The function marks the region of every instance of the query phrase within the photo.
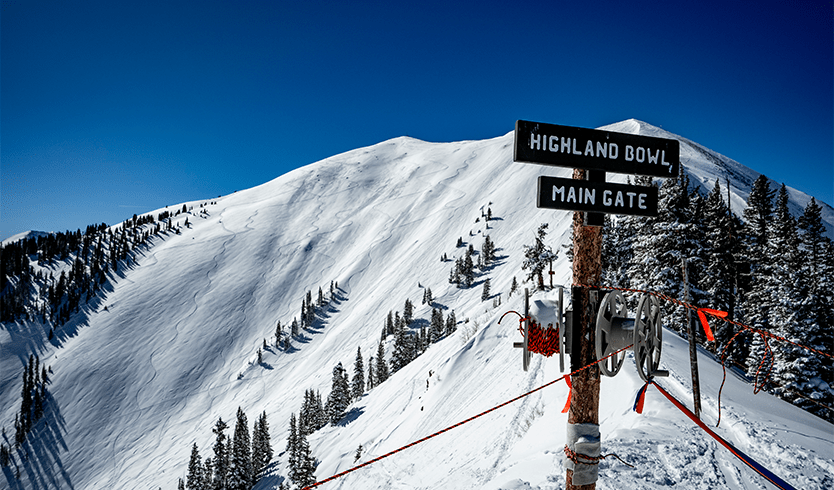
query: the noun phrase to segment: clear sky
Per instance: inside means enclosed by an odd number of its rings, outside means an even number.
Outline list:
[[[291,170],[338,153],[404,135],[434,142],[497,137],[512,130],[516,118],[592,128],[634,117],[681,135],[834,205],[834,47],[832,2],[703,2],[644,2],[324,1],[159,1],[121,2],[2,0],[0,19],[0,240],[26,230],[67,231],[102,222],[110,224],[168,205],[227,194],[264,183]]]

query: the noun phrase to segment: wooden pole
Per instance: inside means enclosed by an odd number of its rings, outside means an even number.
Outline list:
[[[601,226],[585,226],[582,212],[574,212],[573,221],[573,284],[598,285],[601,279],[601,251],[602,239]],[[595,365],[572,376],[571,401],[568,418],[568,424],[599,424],[599,399],[600,385],[599,368]],[[595,313],[591,309],[590,292],[588,288],[573,288],[574,293],[580,296],[573,301],[578,308],[572,313],[578,316],[578,320],[573,324],[579,327],[579,331],[572,332],[575,340],[578,336],[579,342],[575,344],[579,349],[571,352],[571,365],[581,367],[596,361],[595,346]],[[573,485],[573,472],[569,468],[566,472],[566,490],[595,490],[596,484]],[[574,169],[573,179],[585,180],[586,170]]]
[[[699,376],[697,356],[696,333],[692,319],[692,311],[687,308],[687,325],[689,340],[689,348],[691,368],[691,372],[693,395],[693,403],[695,416],[700,418],[701,405]],[[687,260],[682,257],[682,262],[684,289],[684,301],[688,303],[691,301],[689,294],[687,264]]]

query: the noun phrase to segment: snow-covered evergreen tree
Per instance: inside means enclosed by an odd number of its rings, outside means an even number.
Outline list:
[[[395,332],[395,325],[393,317],[393,312],[389,311],[385,324],[386,331],[386,335],[393,335]]]
[[[486,278],[483,284],[483,288],[481,298],[482,301],[485,301],[490,298],[490,279]]]
[[[495,246],[490,237],[490,235],[486,235],[484,239],[484,243],[482,247],[482,251],[483,261],[484,265],[489,265],[495,258]]]
[[[701,219],[705,233],[706,265],[701,283],[701,287],[708,295],[710,299],[709,304],[711,308],[726,311],[730,310],[733,292],[733,260],[731,237],[729,232],[731,225],[727,207],[722,196],[720,182],[716,179],[714,188],[708,195],[704,204],[703,215]],[[732,325],[721,321],[714,331],[716,342],[713,348],[717,351],[722,348],[730,339],[734,333]]]
[[[288,470],[290,480],[294,482],[300,473],[299,454],[299,445],[300,435],[297,426],[297,421],[295,413],[292,413],[289,424],[286,452],[288,459]]]
[[[452,310],[448,316],[447,315],[445,332],[447,336],[455,332],[457,328],[457,323],[454,310]]]
[[[366,386],[369,391],[375,386],[376,379],[374,375],[374,366],[375,364],[373,355],[368,359],[368,370]]]
[[[213,445],[214,456],[213,460],[214,476],[211,487],[215,490],[225,490],[228,488],[227,483],[230,460],[230,445],[224,431],[228,428],[228,425],[220,417],[212,430],[216,437],[214,447]]]
[[[361,398],[365,391],[365,382],[364,365],[361,351],[361,347],[357,347],[357,353],[354,368],[354,372],[351,387],[351,395],[354,400]]]
[[[457,258],[455,262],[450,271],[449,283],[454,284],[460,288],[462,281],[460,270],[461,271],[463,267],[463,262],[461,258]]]
[[[522,269],[530,271],[527,276],[527,280],[531,280],[538,289],[543,290],[544,286],[543,271],[551,262],[557,258],[557,253],[554,253],[550,247],[545,245],[544,241],[547,234],[548,223],[542,223],[537,230],[533,245],[523,245],[524,257],[522,264]]]
[[[392,373],[396,372],[410,362],[413,358],[413,351],[411,339],[411,336],[400,321],[400,324],[396,327],[394,343],[394,347],[390,361]]]
[[[429,336],[429,343],[437,342],[444,335],[445,325],[442,312],[439,308],[433,308],[432,310],[430,323]]]
[[[325,410],[332,425],[336,425],[343,417],[346,409],[350,402],[350,391],[346,377],[345,371],[340,361],[334,368],[332,375],[332,388],[325,405]]]
[[[798,315],[799,307],[805,300],[799,272],[801,264],[799,249],[799,239],[796,228],[796,222],[788,208],[788,196],[786,188],[783,183],[777,195],[768,248],[773,260],[771,295],[771,308],[769,312],[769,321],[778,335],[794,341],[798,341],[795,325],[802,323]],[[801,387],[797,382],[797,366],[800,353],[798,348],[785,342],[777,342],[772,345],[774,360],[773,375],[774,391],[782,398],[792,401],[797,397],[793,394]]]
[[[406,327],[412,322],[413,318],[413,304],[410,299],[406,299],[404,307],[403,316],[403,321]]]
[[[251,454],[251,440],[249,432],[248,421],[246,416],[242,409],[238,407],[231,454],[228,483],[229,490],[249,490],[253,483],[253,470]]]
[[[262,471],[267,467],[273,456],[270,440],[269,429],[265,410],[258,418],[255,423],[252,434],[252,457],[253,483],[256,482]]]
[[[798,221],[798,226],[801,231],[799,240],[801,261],[799,271],[800,282],[803,286],[804,300],[799,304],[798,313],[804,324],[796,326],[793,333],[800,344],[822,351],[830,351],[831,341],[831,333],[834,329],[834,303],[831,290],[832,280],[830,275],[826,276],[827,266],[832,260],[824,255],[831,249],[831,241],[824,235],[825,231],[821,218],[821,208],[812,197]],[[798,386],[795,395],[801,399],[793,402],[809,411],[834,420],[834,415],[818,403],[831,407],[834,397],[826,385],[831,382],[833,374],[831,361],[804,349],[797,359],[795,382]]]
[[[206,490],[204,486],[205,481],[203,473],[204,468],[201,457],[199,453],[197,444],[193,443],[192,449],[188,466],[188,471],[186,477],[186,486],[187,490]]]
[[[300,435],[297,442],[296,459],[296,466],[295,471],[291,473],[290,478],[292,482],[296,484],[296,489],[301,489],[313,484],[316,482],[315,473],[316,461],[311,452],[309,444],[305,435]]]
[[[745,323],[757,329],[769,332],[773,330],[769,320],[770,311],[773,307],[771,290],[774,285],[772,257],[770,253],[769,240],[773,215],[773,198],[775,191],[771,190],[768,179],[763,174],[754,183],[747,201],[747,207],[743,213],[745,221],[742,232],[745,262],[750,265],[747,274],[743,308],[745,312]],[[748,376],[755,377],[759,369],[760,360],[767,355],[764,342],[760,335],[752,335],[748,343],[746,364]]]
[[[378,346],[376,358],[375,379],[375,386],[379,385],[388,379],[389,374],[388,369],[388,365],[385,359],[385,354],[384,345],[382,341],[381,341]]]

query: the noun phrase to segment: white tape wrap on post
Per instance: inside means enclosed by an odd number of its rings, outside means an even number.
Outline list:
[[[572,482],[575,486],[591,484],[597,482],[599,465],[598,460],[601,450],[599,425],[589,423],[573,424],[567,423],[566,442],[567,448],[575,453],[579,464],[575,464],[566,454],[563,463],[565,468],[573,472]],[[594,458],[589,460],[582,456]]]

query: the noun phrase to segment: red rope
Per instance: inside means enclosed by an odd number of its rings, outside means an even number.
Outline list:
[[[567,377],[572,376],[589,368],[600,362],[604,361],[608,358],[616,355],[632,347],[632,345],[628,346],[585,366],[530,391],[462,421],[392,451],[323,480],[303,488],[302,490],[308,490],[344,476],[352,472],[419,444],[478,418],[541,390],[558,382]]]
[[[519,332],[524,336],[524,328],[523,324],[525,320],[529,320],[528,351],[550,357],[560,352],[559,339],[559,328],[554,328],[550,325],[545,329],[531,317],[525,317],[513,310],[504,313],[498,322],[499,326],[505,315],[513,313],[519,316]]]
[[[760,361],[754,379],[754,394],[758,394],[758,392],[762,390],[769,379],[771,374],[774,362],[774,357],[766,336],[760,334],[764,343],[765,348],[765,352]],[[718,395],[718,419],[715,427],[720,426],[721,414],[721,399],[723,390],[726,380],[726,359],[730,346],[740,334],[745,332],[745,330],[741,330],[734,335],[727,343],[722,350],[721,359],[721,363],[723,371],[723,376]],[[766,371],[760,379],[762,368],[768,359],[771,360]]]
[[[559,329],[550,327],[544,328],[532,320],[529,328],[528,349],[529,351],[549,357],[559,352]]]

